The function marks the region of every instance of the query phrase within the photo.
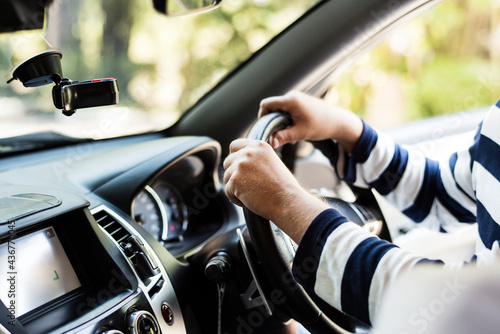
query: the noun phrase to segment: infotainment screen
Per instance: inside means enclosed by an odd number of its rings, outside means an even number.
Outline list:
[[[48,227],[36,232],[9,241],[0,245],[0,298],[7,308],[15,311],[15,316],[19,317],[42,305],[60,297],[80,287],[81,283],[53,227]]]

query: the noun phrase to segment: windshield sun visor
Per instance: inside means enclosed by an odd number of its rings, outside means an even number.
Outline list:
[[[53,0],[0,0],[0,4],[2,9],[0,12],[0,32],[11,32],[15,31],[39,29],[43,28],[45,15],[45,9]]]

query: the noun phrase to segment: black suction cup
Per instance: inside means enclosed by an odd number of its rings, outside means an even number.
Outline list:
[[[14,80],[17,79],[21,81],[25,87],[36,87],[52,83],[58,84],[63,77],[61,63],[62,53],[58,51],[46,51],[31,58],[18,65],[13,72],[13,77],[7,82],[9,83]]]

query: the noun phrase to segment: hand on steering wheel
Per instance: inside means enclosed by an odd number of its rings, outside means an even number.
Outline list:
[[[224,179],[226,183],[226,191],[233,202],[239,205],[245,202],[244,213],[249,233],[267,282],[274,290],[278,289],[287,301],[283,305],[292,318],[300,322],[312,333],[347,333],[354,332],[355,328],[362,325],[349,316],[331,307],[315,296],[309,296],[305,290],[293,280],[290,268],[291,260],[283,246],[291,243],[285,234],[277,232],[269,220],[285,228],[285,232],[298,242],[308,225],[316,215],[328,207],[325,203],[302,188],[268,145],[263,142],[269,139],[272,134],[290,125],[291,120],[286,114],[274,113],[262,117],[249,132],[246,140],[234,142],[232,149],[236,155],[229,156],[223,165],[227,169]],[[262,184],[264,189],[278,189],[278,194],[258,192]],[[265,173],[255,164],[266,164]]]
[[[232,143],[230,149],[231,154],[224,162],[225,173],[224,178],[228,198],[234,203],[242,207],[242,202],[250,211],[275,223],[297,243],[299,243],[308,225],[318,214],[327,209],[328,205],[304,189],[281,161],[269,144],[260,140],[246,139],[239,139]]]

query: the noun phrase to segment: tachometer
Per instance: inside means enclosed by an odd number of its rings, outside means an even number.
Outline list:
[[[187,227],[188,221],[187,217],[188,217],[187,207],[178,191],[173,187],[166,183],[159,183],[154,185],[154,189],[163,203],[164,205],[168,222],[166,236],[163,240],[173,241],[181,238]]]

